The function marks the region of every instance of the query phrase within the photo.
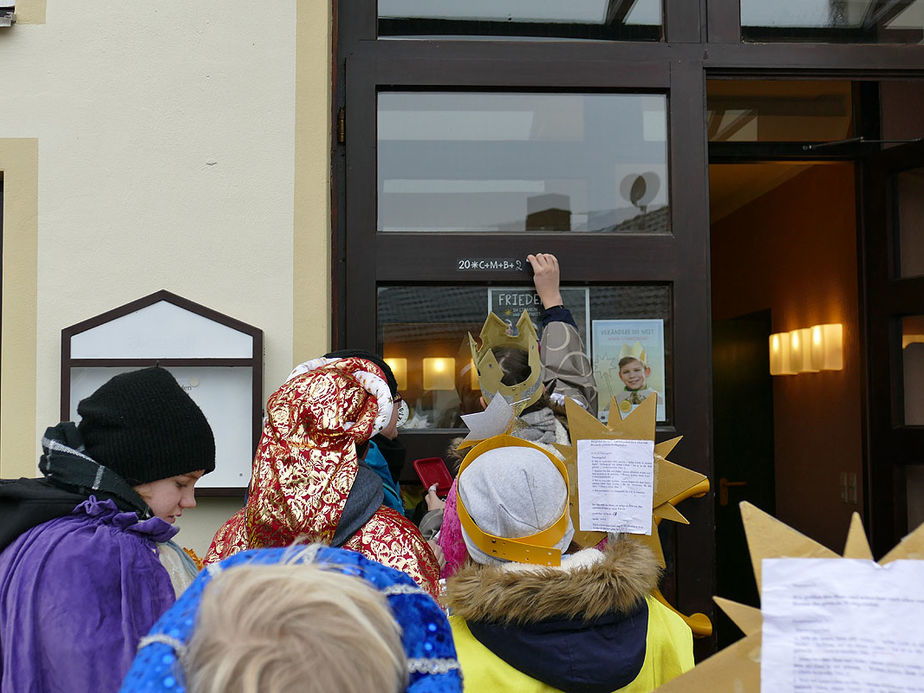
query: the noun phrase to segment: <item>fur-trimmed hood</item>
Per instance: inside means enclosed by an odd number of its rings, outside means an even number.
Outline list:
[[[537,566],[513,563],[494,565],[467,564],[448,581],[444,598],[454,614],[468,621],[481,621],[521,625],[555,619],[576,619],[591,620],[609,613],[630,613],[657,585],[661,570],[650,549],[632,539],[624,537],[610,542],[605,552],[587,549],[564,559],[561,567]]]
[[[478,667],[498,667],[498,658],[520,672],[555,689],[575,693],[606,693],[623,688],[638,677],[646,661],[649,608],[646,598],[657,585],[659,567],[652,551],[630,538],[614,540],[603,553],[592,548],[564,558],[561,567],[532,566],[514,563],[483,565],[468,564],[448,581],[446,597],[454,618],[462,618],[478,646],[474,658],[463,662],[463,675],[469,665],[476,681],[483,672]],[[510,680],[511,690],[517,685]]]

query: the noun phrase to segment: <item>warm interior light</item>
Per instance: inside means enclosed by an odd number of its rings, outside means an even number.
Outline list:
[[[843,366],[843,325],[838,323],[816,325],[811,328],[811,345],[810,352],[811,366],[813,370],[841,370]]]
[[[407,358],[394,358],[390,357],[384,359],[385,361],[391,369],[397,383],[398,390],[402,391],[407,389]]]
[[[811,372],[815,370],[812,365],[811,350],[811,346],[812,336],[810,328],[803,328],[790,331],[788,334],[789,350],[789,360],[790,372],[795,373]]]
[[[455,358],[424,358],[422,362],[423,368],[423,388],[426,390],[451,390],[455,389],[455,380],[454,376],[455,368]]]
[[[791,369],[790,358],[790,339],[788,333],[775,333],[770,335],[769,341],[770,357],[770,375],[787,375],[796,373]]]
[[[808,372],[816,372],[820,369],[814,367],[812,356],[812,349],[813,339],[812,328],[802,328],[794,332],[798,332],[798,342],[801,353],[801,365],[797,372],[803,373]]]
[[[803,370],[804,360],[802,336],[800,330],[793,330],[787,333],[789,343],[790,355],[789,353],[791,371],[795,373],[799,373]]]
[[[829,370],[841,370],[843,366],[843,325],[838,323],[830,323],[794,330],[787,333],[774,333],[769,336],[770,370],[771,375],[782,375]]]

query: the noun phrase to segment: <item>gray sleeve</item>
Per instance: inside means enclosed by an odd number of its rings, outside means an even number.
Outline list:
[[[597,412],[597,388],[591,364],[579,334],[574,326],[566,322],[556,321],[548,323],[543,330],[540,342],[542,362],[544,370],[543,379],[547,391],[550,395],[556,393],[574,399],[595,416]]]

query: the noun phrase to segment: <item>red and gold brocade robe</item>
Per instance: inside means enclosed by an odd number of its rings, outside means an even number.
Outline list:
[[[270,397],[261,440],[254,460],[248,500],[244,508],[233,515],[217,532],[204,561],[207,565],[249,548],[286,546],[300,539],[330,544],[358,469],[355,444],[371,437],[378,404],[350,374],[355,370],[379,372],[374,364],[358,358],[346,358],[288,380]],[[434,597],[438,597],[439,566],[433,553],[414,524],[395,510],[382,505],[366,523],[343,544],[343,548],[354,550],[373,560],[405,572]]]

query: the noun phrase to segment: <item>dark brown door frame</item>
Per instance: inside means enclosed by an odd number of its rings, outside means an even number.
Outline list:
[[[341,343],[356,348],[376,349],[375,290],[378,283],[467,284],[510,282],[510,274],[486,272],[474,276],[457,272],[454,259],[469,254],[474,241],[481,257],[509,256],[514,248],[525,253],[538,248],[560,255],[564,281],[600,283],[640,282],[673,283],[673,341],[684,348],[675,350],[673,369],[674,407],[671,426],[658,427],[661,440],[681,432],[685,439],[675,455],[680,463],[711,476],[710,343],[709,326],[708,239],[706,198],[703,65],[681,61],[623,64],[618,61],[547,61],[539,72],[534,61],[486,59],[422,59],[397,53],[386,60],[368,46],[360,46],[345,63],[347,145],[344,164],[351,180],[346,190],[344,256],[348,258],[343,300],[347,316]],[[670,151],[672,235],[652,236],[631,235],[607,238],[589,234],[478,234],[477,238],[435,233],[376,233],[375,196],[367,191],[376,190],[375,130],[376,94],[379,89],[423,88],[480,90],[502,88],[506,90],[647,92],[668,93],[669,141],[687,143]],[[681,610],[711,613],[713,588],[713,511],[709,501],[690,501],[684,509],[692,525],[675,528],[676,598]],[[433,449],[442,449],[454,432],[422,434]]]
[[[865,260],[861,280],[866,301],[865,315],[867,406],[867,429],[865,514],[873,552],[879,557],[891,549],[908,530],[904,466],[920,462],[920,451],[924,450],[924,427],[903,425],[903,389],[900,316],[924,313],[924,277],[900,278],[898,270],[896,206],[893,193],[893,176],[904,170],[924,166],[924,141],[892,148],[868,157],[861,168],[862,212],[861,257]]]

